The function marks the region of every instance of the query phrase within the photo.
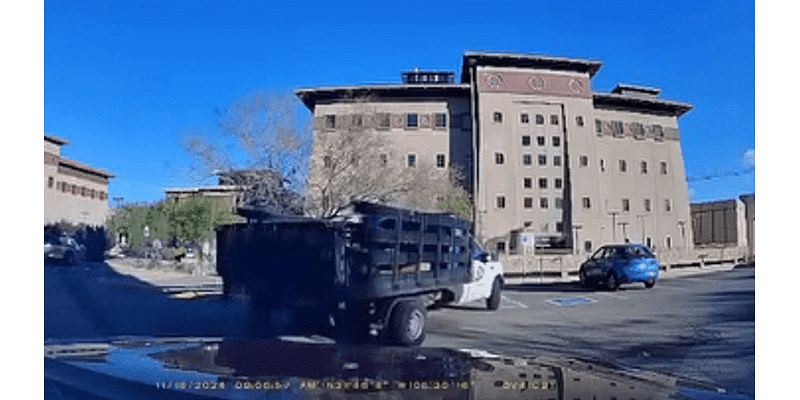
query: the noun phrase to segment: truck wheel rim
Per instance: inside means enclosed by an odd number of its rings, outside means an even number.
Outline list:
[[[420,337],[423,331],[424,325],[424,316],[420,310],[415,309],[410,313],[408,321],[407,330],[408,335],[411,340],[415,340]]]

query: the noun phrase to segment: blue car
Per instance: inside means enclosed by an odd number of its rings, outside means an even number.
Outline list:
[[[623,283],[643,282],[646,288],[652,288],[659,278],[660,267],[658,261],[648,248],[639,244],[622,244],[618,245],[609,245],[601,247],[587,260],[581,265],[579,273],[581,285],[585,287],[603,285],[610,290],[615,290]]]

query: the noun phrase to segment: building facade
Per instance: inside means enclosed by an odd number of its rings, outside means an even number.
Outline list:
[[[109,215],[108,196],[108,181],[115,176],[108,172],[66,158],[61,156],[61,147],[69,143],[65,140],[51,136],[44,136],[44,224],[63,222],[76,223],[98,226],[104,225]]]
[[[660,89],[621,84],[610,93],[593,93],[590,81],[602,65],[599,61],[525,54],[465,53],[463,57],[460,84],[443,72],[404,72],[402,84],[303,89],[295,92],[314,115],[315,135],[336,131],[336,120],[351,120],[357,106],[368,111],[362,120],[376,122],[371,128],[387,133],[408,161],[421,156],[439,165],[458,165],[464,172],[467,187],[473,198],[475,231],[484,243],[501,253],[519,253],[521,237],[532,237],[537,252],[587,253],[608,242],[642,242],[654,248],[688,250],[692,245],[689,207],[677,119],[692,108],[688,104],[660,99]],[[367,108],[351,99],[367,98]]]

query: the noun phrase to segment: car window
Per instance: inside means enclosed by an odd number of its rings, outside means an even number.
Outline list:
[[[633,246],[628,249],[628,253],[631,257],[640,258],[649,258],[653,257],[649,250],[644,247],[640,246]]]
[[[596,251],[595,252],[591,257],[592,260],[598,260],[604,258],[604,253],[605,255],[606,248],[601,248]]]

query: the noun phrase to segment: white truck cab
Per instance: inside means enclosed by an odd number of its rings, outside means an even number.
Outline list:
[[[460,305],[478,300],[485,300],[488,309],[495,310],[499,308],[500,302],[501,292],[503,284],[503,268],[502,263],[496,260],[490,260],[488,253],[484,252],[478,244],[474,243],[475,248],[479,250],[473,252],[472,258],[471,273],[472,277],[471,282],[465,284],[461,286],[461,293],[456,293],[455,299],[452,304]]]

